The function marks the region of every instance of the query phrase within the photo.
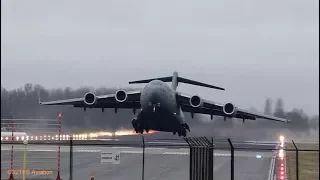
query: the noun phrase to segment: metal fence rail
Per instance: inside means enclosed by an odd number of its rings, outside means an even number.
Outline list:
[[[47,178],[53,178],[54,171],[59,173],[60,163],[60,155],[59,146],[52,147],[52,151],[38,152],[37,156],[28,156],[28,161],[26,161],[27,155],[27,141],[31,142],[46,141],[53,140],[59,142],[60,138],[61,126],[61,119],[1,119],[1,144],[10,144],[10,146],[3,147],[1,146],[1,170],[7,168],[6,173],[1,173],[1,179],[4,175],[8,174],[11,180],[15,175],[15,178],[19,178],[26,179],[27,176],[31,174],[37,174],[46,173],[42,169],[44,168],[48,170],[47,174]],[[32,169],[31,171],[25,168],[27,166]],[[6,157],[10,157],[10,160],[6,160]],[[57,154],[55,150],[59,150]],[[42,165],[46,162],[46,166]],[[49,171],[52,173],[48,173]]]
[[[296,143],[292,141],[293,147],[287,147],[278,145],[274,146],[251,146],[255,143],[241,143],[228,139],[223,142],[214,138],[202,137],[193,137],[177,140],[166,140],[166,143],[159,143],[148,141],[142,136],[141,140],[137,141],[115,141],[93,140],[56,140],[28,140],[28,147],[35,150],[46,147],[46,151],[57,151],[56,146],[61,145],[61,153],[65,153],[61,160],[61,170],[59,166],[58,172],[54,172],[56,177],[65,174],[60,178],[69,180],[78,179],[89,179],[91,173],[103,176],[106,172],[110,172],[112,177],[112,172],[118,172],[115,176],[119,177],[121,174],[115,166],[106,166],[96,163],[87,169],[88,176],[84,178],[83,172],[78,170],[79,163],[75,163],[79,158],[83,158],[84,154],[81,154],[81,148],[97,154],[102,152],[101,148],[106,148],[110,149],[115,148],[124,148],[128,145],[132,150],[131,151],[124,149],[128,154],[121,155],[124,160],[131,163],[129,173],[121,175],[132,179],[146,179],[150,178],[154,175],[151,166],[162,170],[163,172],[159,177],[163,176],[169,178],[170,168],[180,171],[178,179],[203,180],[235,179],[244,172],[249,176],[254,177],[253,169],[244,169],[249,164],[245,164],[246,160],[250,156],[255,153],[259,163],[254,168],[260,169],[265,168],[269,168],[268,175],[269,180],[284,179],[293,180],[297,180],[305,178],[301,170],[302,162],[301,158],[305,152],[314,153],[318,155],[315,159],[319,159],[319,149],[315,148],[301,149]],[[12,145],[16,147],[22,145],[22,141],[1,141],[2,152]],[[171,164],[166,163],[163,154],[168,154],[166,155],[173,159]],[[96,158],[96,157],[88,155],[88,161],[100,162],[91,158]],[[225,166],[219,167],[219,162],[224,161]],[[30,160],[31,153],[27,152],[27,160]],[[5,171],[9,172],[11,167],[7,167]],[[286,156],[292,158],[286,161]],[[180,156],[175,155],[177,150]],[[214,169],[219,169],[216,174]],[[177,165],[173,164],[178,160]],[[319,170],[316,176],[319,177]],[[167,152],[162,152],[164,148]],[[282,153],[284,151],[284,155],[278,155]],[[265,155],[269,157],[264,159]],[[164,166],[170,166],[168,169]],[[226,172],[223,175],[222,171]],[[156,151],[160,153],[154,153]]]

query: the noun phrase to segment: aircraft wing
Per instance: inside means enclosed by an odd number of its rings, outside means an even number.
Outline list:
[[[39,102],[39,104],[44,105],[71,105],[75,107],[90,108],[112,108],[133,109],[139,109],[140,107],[140,91],[128,91],[130,92],[125,92],[126,95],[122,94],[124,98],[126,96],[126,100],[122,102],[118,101],[116,97],[116,92],[115,94],[111,94],[96,96],[92,93],[87,93],[84,97],[80,98],[69,99],[63,100],[44,102]],[[91,98],[90,101],[92,102],[87,103],[86,100],[86,96],[88,96],[87,98]],[[87,95],[91,95],[91,97],[90,97]]]
[[[260,113],[247,111],[234,106],[230,103],[228,104],[230,110],[230,107],[234,108],[234,111],[230,111],[230,113],[226,114],[224,110],[225,105],[214,102],[208,100],[202,99],[202,105],[197,107],[191,105],[190,102],[192,96],[187,95],[177,92],[177,100],[179,104],[181,107],[182,111],[186,112],[204,114],[219,116],[234,118],[244,119],[255,120],[258,118],[269,120],[284,122],[290,122],[290,120],[285,119],[272,116],[266,115]]]

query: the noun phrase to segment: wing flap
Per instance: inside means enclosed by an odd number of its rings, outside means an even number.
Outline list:
[[[198,108],[187,105],[181,105],[181,107],[182,111],[187,112],[194,113],[205,114],[210,115],[223,116],[224,114],[223,112],[218,110],[205,108]]]
[[[181,105],[182,111],[186,112],[195,113],[210,115],[225,117],[226,117],[225,113],[223,111],[214,109],[210,109],[202,107],[203,108],[198,108],[186,105]],[[236,113],[236,118],[242,119],[255,120],[257,119],[253,116],[247,115],[242,113],[238,113],[237,115]]]
[[[40,105],[73,105],[84,104],[84,98],[75,98],[73,99],[59,100],[55,101],[43,102],[39,102]]]
[[[241,116],[253,116],[257,118],[265,119],[270,120],[284,122],[290,122],[290,120],[286,119],[273,116],[267,115],[261,113],[255,112],[251,112],[237,108],[237,112],[244,114]]]
[[[128,109],[140,109],[140,102],[139,102],[131,101],[133,102],[117,103],[107,103],[95,104],[94,106],[90,106],[90,108],[107,108],[105,109],[111,108]],[[74,107],[82,108],[87,107],[89,107],[83,104],[78,104],[80,105],[74,105]]]
[[[205,100],[203,100],[203,107],[208,109],[221,110],[221,112],[223,107],[222,105],[211,101]],[[190,103],[189,103],[191,96],[180,93],[177,93],[177,100],[180,105],[183,104],[191,107]]]

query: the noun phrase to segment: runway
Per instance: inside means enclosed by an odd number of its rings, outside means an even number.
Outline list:
[[[78,180],[89,179],[91,173],[93,172],[95,179],[129,180],[140,180],[142,176],[142,148],[136,147],[126,147],[118,145],[114,146],[74,146],[73,151],[73,178]],[[189,179],[189,149],[184,147],[177,148],[151,147],[145,148],[145,180]],[[264,180],[268,179],[270,163],[274,152],[267,150],[259,150],[245,151],[235,151],[235,177],[239,180]],[[45,178],[55,179],[57,174],[58,160],[58,147],[45,145],[28,145],[27,159],[27,167],[30,171],[28,177],[39,178],[47,177]],[[231,167],[230,160],[230,150],[218,150],[214,149],[214,178],[217,180],[221,179],[226,180],[230,179],[230,171]],[[7,170],[10,169],[10,154],[11,146],[1,144],[1,178],[8,178]],[[60,170],[62,179],[69,179],[69,146],[61,146],[60,152],[61,160],[61,166]],[[121,152],[120,164],[101,164],[100,160],[101,152]],[[23,145],[14,145],[14,169],[22,169]],[[275,145],[269,144],[264,145],[255,143],[250,143],[252,148],[262,149],[275,148]],[[32,173],[33,169],[38,170],[53,170],[40,173]],[[242,143],[243,146],[249,146],[248,143]]]

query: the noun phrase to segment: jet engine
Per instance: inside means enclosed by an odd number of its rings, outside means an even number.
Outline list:
[[[127,99],[127,93],[124,91],[122,90],[120,90],[115,93],[115,98],[117,102],[125,102]]]
[[[189,102],[192,107],[202,107],[203,105],[203,100],[197,95],[191,97]]]
[[[84,102],[85,104],[90,106],[91,105],[95,104],[96,102],[96,95],[94,93],[90,92],[89,92],[85,94],[84,97]]]
[[[236,107],[231,103],[226,103],[223,107],[223,112],[227,115],[231,117],[235,116],[236,112]]]

